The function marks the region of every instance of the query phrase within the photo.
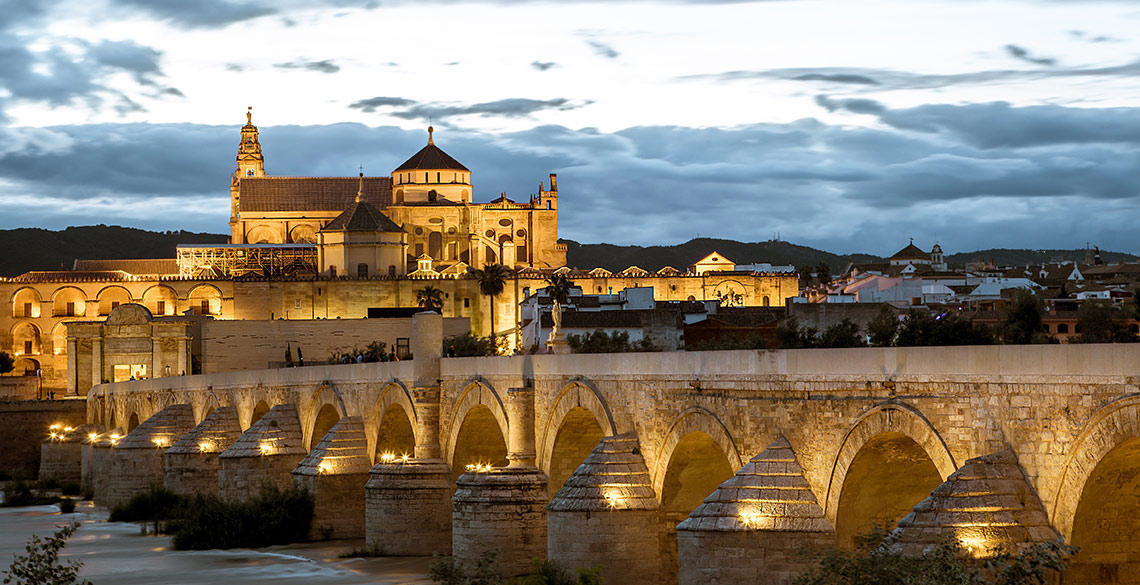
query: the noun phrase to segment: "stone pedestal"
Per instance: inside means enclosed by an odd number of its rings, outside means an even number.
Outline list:
[[[564,334],[559,333],[559,334],[547,340],[546,344],[547,352],[551,354],[570,354],[572,351]]]
[[[604,438],[577,470],[570,477],[548,505],[548,557],[568,568],[586,568],[601,566],[604,582],[636,585],[656,585],[661,582],[659,551],[661,532],[657,500],[647,468],[640,454],[636,437],[632,435]]]
[[[178,404],[167,407],[138,426],[119,442],[112,457],[110,481],[108,489],[107,506],[111,508],[127,502],[135,494],[163,484],[163,452],[195,426],[192,409],[189,404]]]
[[[220,498],[230,501],[237,501],[257,496],[264,485],[271,485],[283,490],[293,487],[292,472],[308,452],[303,447],[301,428],[296,409],[293,405],[276,405],[244,433],[232,445],[219,455],[220,469],[218,476]]]
[[[89,455],[85,450],[83,462],[83,475],[86,481],[91,482],[83,488],[85,489],[91,488],[93,496],[93,503],[97,506],[106,506],[111,470],[111,465],[114,449],[121,435],[121,429],[116,429],[101,436],[88,446],[90,450]]]
[[[179,494],[213,496],[218,495],[218,474],[220,470],[219,454],[232,445],[240,437],[241,433],[236,407],[229,406],[216,409],[191,431],[185,435],[164,453],[164,484],[166,489]]]
[[[804,572],[808,561],[798,554],[800,547],[832,546],[835,541],[835,531],[826,519],[788,442],[781,437],[753,459],[709,496],[677,528],[678,564],[678,581],[680,585],[778,583],[786,582]]]
[[[473,564],[486,549],[498,551],[497,561],[503,575],[508,577],[526,574],[533,570],[532,559],[545,559],[547,550],[547,520],[545,507],[547,500],[547,478],[539,469],[509,468],[496,468],[486,473],[472,472],[465,473],[458,478],[456,491],[452,499],[452,548],[454,556],[463,563]]]
[[[292,472],[295,485],[306,489],[314,496],[315,506],[309,536],[310,540],[333,538],[341,539],[362,538],[365,534],[365,485],[369,476],[370,462],[367,452],[367,441],[362,420],[359,416],[342,417],[317,444]]]
[[[403,463],[379,463],[372,468],[365,490],[367,548],[376,549],[387,555],[400,556],[425,556],[439,554],[450,554],[452,549],[452,509],[451,500],[453,492],[450,467],[440,459],[413,459]]]

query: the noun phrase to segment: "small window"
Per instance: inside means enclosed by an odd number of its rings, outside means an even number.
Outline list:
[[[770,306],[770,300],[769,296],[763,296],[762,301],[764,307],[766,307]]]
[[[1066,335],[1069,331],[1069,327],[1068,324],[1062,323],[1056,325],[1056,332],[1059,333],[1066,333]]]
[[[396,338],[396,345],[395,349],[397,357],[401,359],[406,359],[411,355],[410,348],[410,338]]]
[[[549,210],[551,209],[551,203],[552,202],[548,201],[546,203],[546,209]]]
[[[391,278],[392,277],[396,276],[396,266],[394,265],[389,265],[388,270],[388,274]]]
[[[469,308],[470,306],[470,299],[468,298],[464,298],[464,308]]]
[[[329,270],[329,274],[331,278],[336,278],[337,276],[337,269],[335,265],[330,265]]]
[[[298,310],[302,309],[302,302],[300,299],[296,299],[294,305],[294,310]]]
[[[158,315],[166,315],[166,306],[165,301],[161,300],[156,302],[156,310]]]
[[[207,299],[203,299],[200,304],[200,314],[205,315],[210,315],[211,313],[210,301]]]
[[[1073,329],[1075,333],[1080,334],[1082,329],[1079,323],[1075,325]]]
[[[438,198],[438,194],[436,190],[430,190],[428,194],[428,201],[431,202],[436,202]]]
[[[113,310],[117,308],[120,304],[120,302],[116,301],[112,301],[111,304],[111,310]]]
[[[365,263],[360,263],[357,267],[357,278],[368,278],[368,265]]]
[[[33,351],[33,340],[25,340],[24,345],[24,354],[31,354]]]
[[[441,182],[441,173],[439,172],[437,172],[437,177],[436,182],[439,183]]]
[[[65,316],[75,316],[75,302],[67,302],[65,309]]]
[[[23,317],[32,317],[32,302],[25,302],[23,305]]]
[[[429,173],[425,172],[425,182],[426,184],[429,180]]]
[[[1047,333],[1051,332],[1050,325],[1046,323],[1044,324],[1043,325],[1044,331]]]

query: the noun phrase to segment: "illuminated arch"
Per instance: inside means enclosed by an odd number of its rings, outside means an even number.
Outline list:
[[[13,352],[14,356],[30,355],[39,355],[43,353],[42,348],[42,340],[43,334],[39,326],[33,322],[27,320],[16,322],[10,331],[13,347]],[[26,344],[29,340],[32,344],[29,352]]]
[[[413,446],[418,439],[415,435],[418,425],[418,417],[411,394],[403,384],[396,379],[387,383],[382,390],[371,413],[370,426],[371,430],[368,434],[369,453],[375,455],[380,448],[380,433],[384,430],[383,425],[386,416],[392,411],[396,409],[402,412],[411,428]]]
[[[54,291],[52,295],[53,312],[53,316],[84,316],[87,311],[87,302],[86,293],[77,287],[71,286],[64,286]],[[69,315],[66,306],[68,302],[73,302],[73,314]]]
[[[677,446],[685,437],[694,432],[700,432],[709,436],[721,449],[733,471],[738,470],[743,466],[736,443],[724,423],[712,412],[702,407],[690,407],[678,415],[671,425],[664,441],[657,451],[652,470],[652,478],[654,489],[660,499],[663,494],[663,486],[670,461]]]
[[[556,438],[568,414],[575,408],[585,408],[592,413],[605,436],[614,436],[618,434],[612,411],[604,398],[589,380],[582,379],[572,381],[561,389],[546,417],[545,422],[541,427],[542,433],[537,446],[538,457],[537,466],[548,471]]]
[[[50,352],[56,355],[64,355],[67,351],[67,326],[68,322],[59,322],[52,328],[51,337],[52,346]]]
[[[247,233],[246,238],[246,242],[250,244],[282,244],[280,231],[272,227],[265,225],[258,225],[251,228]]]
[[[205,314],[214,315],[220,315],[222,312],[222,300],[223,296],[221,290],[217,287],[211,284],[205,283],[201,283],[192,288],[187,295],[191,307]]]
[[[885,433],[898,433],[917,443],[931,460],[943,481],[957,469],[957,464],[942,438],[930,422],[916,409],[903,403],[891,402],[873,407],[858,417],[844,436],[834,459],[825,497],[825,515],[834,525],[843,486],[852,462],[866,444],[876,437]]]
[[[99,315],[104,316],[109,315],[111,311],[116,306],[133,302],[133,298],[131,292],[121,285],[108,285],[96,293],[96,298],[98,305]]]
[[[1103,407],[1090,419],[1076,439],[1074,448],[1066,460],[1058,491],[1053,499],[1050,517],[1054,526],[1066,541],[1071,540],[1076,513],[1087,482],[1096,467],[1112,449],[1128,440],[1140,437],[1140,396],[1131,396],[1113,402]]]
[[[319,430],[322,436],[338,420],[346,415],[346,410],[343,399],[338,390],[327,384],[321,384],[310,399],[308,406],[302,413],[302,443],[311,449],[322,437],[316,435]],[[321,417],[330,417],[335,415],[337,420],[326,419]]]
[[[165,316],[174,315],[176,312],[178,296],[176,292],[171,287],[164,285],[154,285],[144,291],[141,298],[142,304],[156,316]],[[158,305],[160,301],[164,303],[161,312]]]
[[[457,401],[450,420],[448,442],[446,454],[448,463],[454,466],[453,461],[457,441],[459,437],[460,429],[469,412],[477,406],[482,405],[489,409],[498,424],[504,440],[510,437],[508,419],[504,404],[500,396],[489,383],[481,379],[471,381],[465,388]]]
[[[41,316],[41,311],[42,297],[38,290],[26,286],[18,289],[14,292],[11,298],[13,318],[37,318]],[[31,305],[25,309],[25,304]]]

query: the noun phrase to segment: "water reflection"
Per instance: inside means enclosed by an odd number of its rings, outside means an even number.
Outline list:
[[[72,538],[61,556],[66,560],[73,559],[83,561],[84,565],[80,575],[98,585],[150,585],[206,583],[221,583],[237,585],[268,583],[279,585],[310,583],[329,585],[382,584],[387,585],[432,583],[425,575],[431,559],[419,557],[400,557],[357,559],[339,559],[337,555],[356,546],[363,546],[363,541],[340,541],[277,546],[254,550],[172,551],[169,537],[142,536],[136,524],[106,522],[106,511],[85,502],[78,506],[75,514],[60,515],[56,506],[0,508],[0,570],[6,569],[14,553],[23,553],[28,538],[34,533],[45,537],[72,518],[84,524]]]

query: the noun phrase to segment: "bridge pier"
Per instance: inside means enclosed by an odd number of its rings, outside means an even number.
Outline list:
[[[455,557],[465,563],[473,563],[484,550],[498,550],[497,561],[505,576],[515,576],[530,573],[533,559],[545,559],[547,551],[547,476],[534,465],[536,460],[534,430],[535,395],[533,386],[509,389],[507,393],[507,410],[509,419],[508,468],[473,468],[459,477],[452,501],[452,547]]]
[[[126,503],[135,494],[163,484],[163,452],[182,436],[195,427],[192,407],[188,404],[176,404],[167,407],[139,425],[124,437],[114,449],[111,465],[107,502],[108,509]]]
[[[677,527],[678,549],[678,585],[698,585],[707,583],[744,584],[763,582],[785,582],[805,571],[807,561],[798,557],[798,550],[803,547],[821,547],[834,545],[836,536],[808,483],[789,443],[781,436],[718,488]]]
[[[661,533],[657,498],[635,434],[605,437],[561,488],[547,507],[548,515],[548,556],[569,568],[601,566],[604,582],[637,585],[657,585],[660,581],[660,558],[656,553],[660,547]]]
[[[51,435],[42,441],[40,466],[38,474],[39,482],[53,480],[61,484],[70,483],[81,484],[83,477],[82,465],[84,446],[89,440],[89,433],[97,434],[105,430],[101,426],[93,424],[86,424],[73,428],[69,432],[63,429],[53,430]]]
[[[116,429],[99,437],[90,445],[89,456],[85,450],[83,462],[83,478],[89,478],[90,483],[82,487],[86,489],[91,489],[93,496],[93,503],[97,506],[106,507],[109,488],[114,449],[120,439],[122,429]]]
[[[220,468],[219,454],[231,446],[242,434],[235,406],[227,406],[216,409],[191,431],[178,440],[164,455],[164,487],[177,494],[191,495],[217,496],[219,487],[218,476]]]
[[[366,487],[366,546],[387,555],[400,556],[427,556],[437,554],[450,554],[452,549],[452,522],[451,499],[453,491],[450,467],[441,459],[411,459],[407,461],[380,462],[373,466]]]
[[[295,485],[306,489],[314,496],[314,512],[309,535],[310,540],[330,538],[346,539],[363,537],[365,533],[365,487],[370,466],[363,422],[359,416],[348,416],[340,419],[317,444],[292,472]]]
[[[219,494],[223,500],[234,501],[245,499],[258,494],[263,484],[270,484],[284,490],[293,486],[292,472],[308,452],[302,445],[302,434],[296,407],[291,404],[280,404],[271,408],[268,413],[250,427],[228,448],[220,455]]]

